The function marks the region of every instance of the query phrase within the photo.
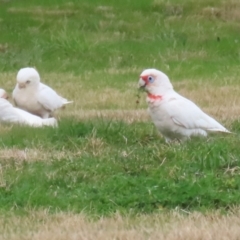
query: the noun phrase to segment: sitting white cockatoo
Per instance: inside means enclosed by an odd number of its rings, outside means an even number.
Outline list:
[[[166,142],[174,140],[178,140],[180,141],[188,139],[192,136],[207,136],[207,132],[223,132],[230,133],[227,129],[211,117],[206,114],[196,105],[191,101],[183,97],[174,91],[173,87],[167,75],[160,71],[155,69],[147,69],[142,72],[140,76],[139,83],[139,87],[144,88],[148,93],[147,97],[147,101],[149,108],[149,112],[152,119],[155,125],[160,132],[165,138]]]
[[[0,122],[13,123],[27,125],[34,127],[38,127],[49,126],[56,127],[57,125],[57,120],[54,118],[43,119],[37,116],[27,112],[21,109],[13,107],[11,103],[7,100],[8,97],[6,92],[4,89],[0,89]]]
[[[16,77],[17,83],[13,92],[13,99],[16,105],[16,106],[42,118],[46,118],[50,117],[53,112],[67,104],[72,103],[72,102],[60,96],[51,88],[41,83],[39,73],[33,68],[28,67],[20,69]]]

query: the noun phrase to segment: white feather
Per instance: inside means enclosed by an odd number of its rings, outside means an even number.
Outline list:
[[[183,97],[174,91],[172,86],[167,76],[161,72],[157,70],[153,69],[149,69],[144,71],[141,75],[139,82],[140,87],[145,87],[146,91],[155,96],[155,99],[151,96],[147,98],[147,100],[149,107],[149,112],[152,119],[155,125],[165,138],[167,142],[168,141],[176,139],[181,140],[185,140],[193,136],[207,136],[207,132],[223,132],[230,133],[229,131],[214,119],[205,113],[195,104],[191,101]],[[147,76],[152,76],[154,80],[153,83],[147,82]]]
[[[60,108],[64,105],[68,103],[67,100],[58,95],[53,89],[41,83],[40,82],[39,87],[37,94],[36,93],[37,101],[47,110],[48,110],[52,112]]]
[[[13,98],[15,103],[18,107],[43,118],[48,118],[56,110],[71,102],[64,98],[58,95],[53,89],[46,85],[40,82],[40,77],[37,71],[33,68],[24,68],[20,69],[17,75],[17,84],[13,92]]]
[[[57,120],[54,118],[43,119],[39,117],[29,113],[23,110],[13,107],[12,104],[5,99],[4,98],[0,98],[0,122],[14,123],[19,124],[28,125],[34,127],[52,126],[55,127],[57,126]]]

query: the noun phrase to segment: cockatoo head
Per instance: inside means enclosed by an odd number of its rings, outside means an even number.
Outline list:
[[[0,98],[8,99],[8,95],[4,89],[0,89]]]
[[[152,94],[161,94],[170,89],[173,89],[173,87],[167,75],[160,71],[156,69],[146,69],[141,73],[139,81],[139,87],[142,88],[143,88],[148,92]]]
[[[24,68],[20,69],[18,73],[16,78],[17,82],[19,88],[26,88],[36,86],[40,83],[40,78],[39,74],[35,68],[34,68],[26,67],[28,68]]]

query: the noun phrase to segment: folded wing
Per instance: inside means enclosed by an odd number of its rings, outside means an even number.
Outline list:
[[[37,101],[47,110],[51,111],[51,112],[56,110],[56,109],[60,108],[64,105],[68,103],[67,99],[63,98],[56,93],[53,89],[43,84],[41,84],[39,90],[39,91],[37,94]]]
[[[214,119],[202,111],[199,107],[189,100],[179,95],[176,95],[176,97],[171,98],[168,103],[168,107],[167,110],[172,119],[174,123],[187,129],[200,129],[208,131],[213,131],[226,132],[230,133],[229,131]]]

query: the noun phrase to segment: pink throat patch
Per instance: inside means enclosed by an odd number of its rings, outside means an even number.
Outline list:
[[[163,98],[163,97],[159,95],[155,95],[148,93],[148,98],[150,98],[152,100],[162,100]]]

